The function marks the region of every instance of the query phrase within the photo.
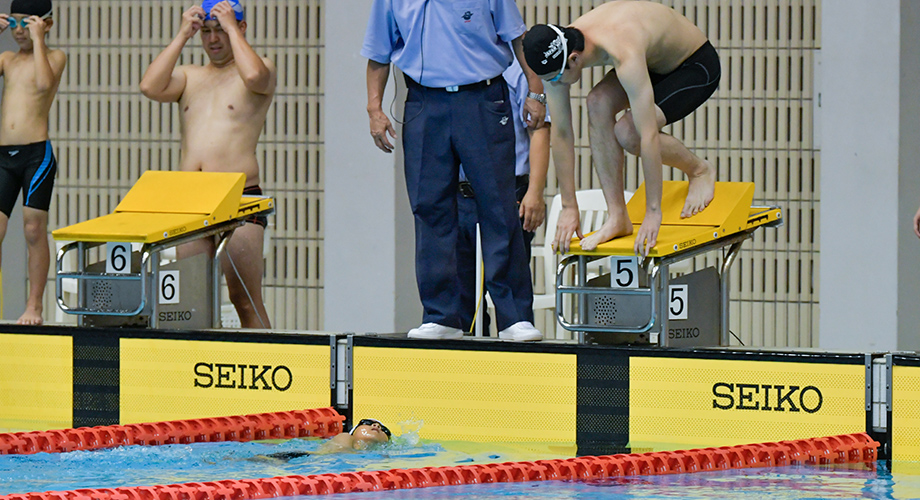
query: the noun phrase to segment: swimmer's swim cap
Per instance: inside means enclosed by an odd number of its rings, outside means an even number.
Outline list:
[[[223,0],[203,0],[201,7],[205,11],[206,15],[205,20],[217,20],[211,16],[211,11],[216,4]],[[243,7],[238,0],[228,0],[235,14],[237,20],[239,21],[244,19],[244,11]]]
[[[10,14],[19,14],[32,15],[40,17],[44,17],[51,13],[52,9],[52,5],[51,0],[13,0],[10,6]]]

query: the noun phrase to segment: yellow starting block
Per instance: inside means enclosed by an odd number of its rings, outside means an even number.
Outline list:
[[[243,196],[245,173],[146,171],[118,205],[113,213],[53,231],[54,240],[71,242],[61,248],[56,258],[56,292],[58,305],[65,313],[79,315],[80,324],[114,326],[126,325],[177,328],[199,328],[220,327],[220,273],[219,258],[231,233],[249,217],[274,213],[274,201],[271,197]],[[162,251],[202,238],[215,238],[217,242],[215,256],[203,254],[160,266]],[[67,304],[64,298],[65,283],[75,283],[76,304]],[[73,260],[71,252],[76,252],[75,270],[64,270],[65,263]],[[105,244],[105,253],[89,251]]]
[[[635,235],[644,217],[646,200],[644,183],[626,205],[635,234],[601,244],[595,251],[582,250],[578,240],[573,240],[569,256],[562,260],[557,270],[556,303],[557,320],[565,329],[577,332],[580,342],[616,343],[650,341],[657,334],[659,346],[728,345],[729,271],[740,250],[741,245],[759,227],[774,227],[782,224],[782,212],[779,207],[753,207],[754,183],[716,182],[714,199],[705,210],[693,217],[682,219],[680,215],[688,190],[688,181],[664,181],[662,198],[662,222],[656,245],[645,259],[637,258],[634,251]],[[670,275],[670,266],[707,252],[723,249],[720,269],[710,267],[672,279]],[[588,280],[588,263],[609,258],[609,272]],[[574,269],[574,285],[565,282]]]

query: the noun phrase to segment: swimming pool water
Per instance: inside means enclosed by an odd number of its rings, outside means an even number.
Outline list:
[[[0,494],[162,484],[370,470],[460,465],[571,457],[569,450],[529,445],[485,445],[421,442],[413,436],[401,436],[392,443],[376,450],[351,454],[311,455],[285,460],[271,459],[265,455],[281,452],[316,452],[321,440],[293,440],[277,443],[209,443],[149,447],[135,446],[89,452],[0,456]],[[793,499],[842,498],[920,498],[920,463],[880,463],[829,467],[796,466],[705,472],[690,474],[628,477],[585,483],[559,481],[484,485],[472,485],[335,495],[336,499],[364,500],[480,498],[523,499],[602,499],[625,498],[660,499],[763,498]]]

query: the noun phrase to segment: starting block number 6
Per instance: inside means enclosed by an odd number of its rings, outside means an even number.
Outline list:
[[[635,257],[616,257],[611,257],[611,281],[610,286],[613,288],[638,288],[639,284],[638,275],[638,259]]]
[[[179,283],[180,270],[159,271],[158,288],[159,304],[177,304],[180,302]]]
[[[113,274],[126,274],[131,272],[131,257],[132,251],[130,243],[118,242],[108,242],[106,245],[106,273]]]

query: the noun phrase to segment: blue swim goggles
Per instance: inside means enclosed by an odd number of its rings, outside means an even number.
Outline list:
[[[18,27],[26,28],[28,25],[28,18],[24,18],[19,20],[13,17],[7,17],[8,25],[9,29],[15,29]],[[47,19],[51,17],[51,12],[49,12],[41,17],[41,19]]]

